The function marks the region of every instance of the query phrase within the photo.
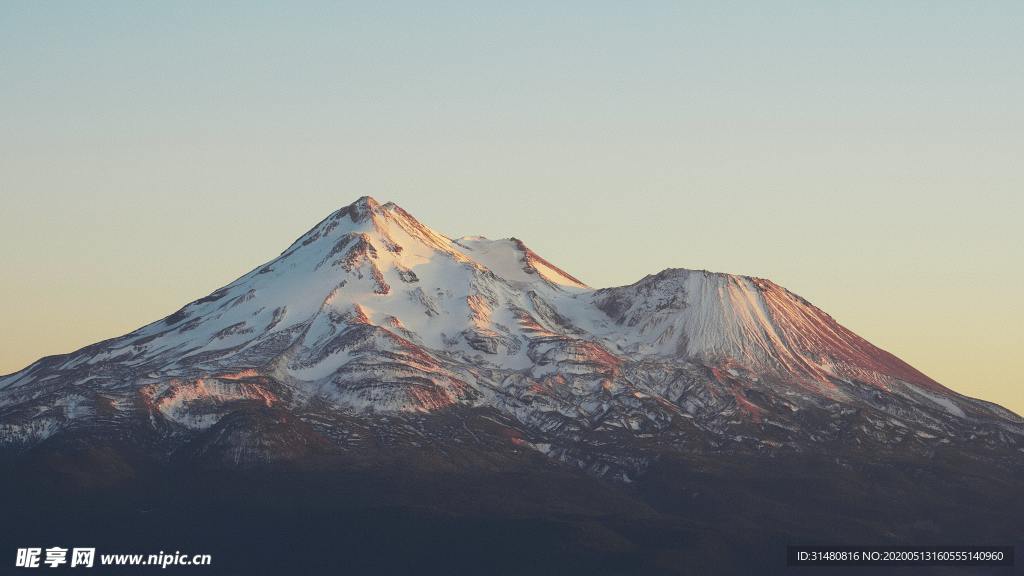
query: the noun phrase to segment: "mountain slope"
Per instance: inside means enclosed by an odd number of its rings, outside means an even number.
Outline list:
[[[667,270],[625,287],[594,290],[530,250],[520,240],[451,239],[426,227],[398,206],[364,197],[328,216],[275,259],[162,320],[125,335],[64,356],[45,358],[20,372],[0,379],[0,442],[27,447],[74,425],[96,421],[149,421],[152,427],[170,429],[168,453],[191,432],[206,430],[239,407],[253,402],[302,414],[308,411],[425,413],[456,405],[494,408],[548,441],[536,443],[559,458],[588,460],[559,431],[674,433],[680,418],[697,426],[717,442],[751,441],[761,449],[802,449],[808,439],[838,433],[837,414],[854,409],[868,420],[859,433],[878,442],[908,437],[926,447],[939,443],[980,439],[1016,447],[1024,426],[1015,414],[959,395],[860,338],[799,297],[767,280],[700,271]],[[802,408],[822,409],[831,414],[812,426],[798,414]],[[773,439],[751,430],[771,426]]]

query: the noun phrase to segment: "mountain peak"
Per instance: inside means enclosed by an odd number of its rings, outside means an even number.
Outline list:
[[[376,199],[371,196],[367,195],[363,195],[355,200],[350,206],[356,206],[368,208],[372,209],[380,206],[380,203]]]
[[[965,418],[989,419],[1001,426],[1007,416],[948,390],[890,354],[871,345],[798,296],[764,279],[694,270],[668,269],[627,286],[594,290],[531,250],[518,238],[490,240],[480,236],[452,239],[427,227],[398,206],[364,196],[326,217],[275,259],[159,321],[128,334],[35,365],[0,380],[0,412],[39,415],[0,434],[23,441],[44,439],[74,420],[104,413],[95,402],[114,403],[147,422],[151,414],[196,433],[207,429],[242,401],[302,410],[323,405],[340,412],[429,412],[453,405],[494,408],[528,424],[559,421],[574,428],[602,425],[646,428],[635,411],[646,405],[654,429],[684,413],[701,421],[705,429],[724,431],[771,419],[796,430],[805,429],[790,406],[838,405],[910,415],[892,427],[936,422],[962,433]]]
[[[348,214],[353,222],[357,223],[364,221],[375,213],[379,213],[381,206],[377,200],[365,194],[347,206],[338,211],[339,214]]]
[[[549,285],[563,288],[590,289],[587,285],[537,254],[518,238],[491,240],[483,236],[465,236],[455,241],[466,256],[489,269],[508,281],[524,284],[530,284],[538,280]]]

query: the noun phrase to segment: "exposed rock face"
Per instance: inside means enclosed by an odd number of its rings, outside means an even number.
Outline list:
[[[407,420],[414,429],[430,414],[455,408],[487,411],[511,430],[508,449],[527,450],[623,481],[641,473],[663,451],[791,453],[827,451],[838,445],[871,451],[895,449],[925,454],[941,449],[972,450],[1003,460],[1021,457],[1024,422],[1008,410],[955,393],[854,334],[797,295],[764,279],[688,270],[666,270],[629,286],[594,290],[530,250],[521,240],[451,239],[424,226],[399,207],[365,197],[327,217],[275,259],[162,320],[70,354],[45,358],[17,373],[0,378],[0,444],[21,451],[55,436],[103,426],[145,436],[162,459],[192,457],[234,465],[299,457],[313,450],[339,451],[367,449],[364,440],[346,433],[361,418],[370,429],[378,415]]]

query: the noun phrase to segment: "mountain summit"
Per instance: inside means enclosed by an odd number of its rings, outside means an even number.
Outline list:
[[[517,424],[523,446],[623,479],[643,469],[644,458],[622,459],[580,436],[680,439],[772,451],[803,450],[809,444],[851,435],[866,443],[910,443],[923,450],[950,442],[985,442],[1017,447],[1024,431],[1021,418],[991,404],[961,396],[861,338],[800,297],[765,279],[672,268],[624,287],[595,290],[532,251],[520,239],[490,240],[480,236],[452,239],[425,226],[400,207],[365,196],[325,218],[273,260],[161,320],[128,334],[64,355],[45,358],[19,372],[0,379],[0,443],[25,447],[86,425],[141,426],[156,432],[169,455],[254,403],[293,414],[331,445],[331,418],[373,414],[427,414],[453,406],[488,408]],[[259,443],[232,451],[236,463],[292,457],[287,451]]]

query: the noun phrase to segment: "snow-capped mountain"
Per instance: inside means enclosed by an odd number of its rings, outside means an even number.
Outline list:
[[[627,286],[594,290],[514,239],[450,238],[425,226],[395,204],[364,197],[328,216],[273,260],[158,322],[69,354],[44,358],[19,372],[0,378],[0,444],[22,451],[63,433],[108,428],[145,441],[163,456],[214,455],[232,465],[288,458],[311,449],[364,450],[366,438],[353,423],[400,422],[419,430],[425,418],[454,409],[483,410],[507,426],[509,446],[580,466],[600,475],[629,480],[652,461],[651,450],[750,450],[769,454],[821,450],[836,444],[929,452],[947,446],[980,447],[1011,455],[1024,453],[1024,420],[998,406],[959,395],[861,338],[800,297],[765,279],[672,268]],[[243,417],[258,406],[289,417],[270,433]]]

